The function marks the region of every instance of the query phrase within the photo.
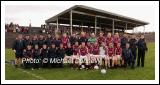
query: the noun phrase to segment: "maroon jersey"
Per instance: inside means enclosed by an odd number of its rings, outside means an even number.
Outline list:
[[[62,37],[62,39],[63,47],[66,48],[67,46],[68,41],[69,41],[68,37]]]
[[[79,50],[79,46],[73,45],[73,54],[76,55],[78,54]]]
[[[99,45],[103,42],[105,42],[105,37],[98,37],[98,39],[97,40]]]
[[[92,52],[93,49],[91,45],[87,45],[88,51],[88,53],[92,53]]]
[[[93,45],[93,48],[92,53],[95,55],[99,55],[99,45]]]
[[[114,48],[110,48],[110,46],[107,50],[107,52],[110,58],[111,57],[114,55],[114,50],[115,52]]]
[[[116,49],[115,47],[115,54],[117,55],[121,55],[122,53],[122,48],[121,47],[117,47]]]
[[[113,38],[111,37],[109,38],[108,36],[106,39],[106,46],[109,46],[109,43],[113,43]]]
[[[114,40],[114,47],[116,48],[118,44],[119,42],[120,44],[120,38],[118,37],[114,37],[113,42]]]
[[[79,54],[83,56],[87,55],[88,51],[87,53],[88,48],[85,46],[86,47],[81,47],[79,50]]]

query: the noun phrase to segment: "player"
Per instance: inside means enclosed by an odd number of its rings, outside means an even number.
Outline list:
[[[109,69],[110,67],[114,67],[114,53],[115,51],[114,50],[113,43],[109,43],[109,45],[107,49],[107,53],[108,59],[107,58],[108,62],[107,60],[108,64]]]
[[[70,42],[69,44],[68,42],[67,47],[65,50],[65,55],[64,59],[66,62],[66,63],[70,64],[70,67],[72,67],[71,58],[72,60],[73,51],[73,47],[72,49]]]
[[[103,32],[100,32],[99,37],[97,39],[99,45],[100,45],[105,42],[105,37],[103,36]]]
[[[46,40],[47,47],[50,48],[52,43],[52,38],[51,34],[48,34]]]
[[[135,35],[132,35],[131,39],[129,40],[130,48],[132,52],[133,56],[132,65],[133,70],[134,69],[136,61],[137,49],[137,44],[138,42]]]
[[[138,41],[138,53],[137,66],[139,67],[141,65],[141,67],[144,67],[145,54],[146,50],[147,52],[148,50],[145,38],[144,39],[144,35],[141,35],[141,37]],[[141,63],[140,62],[141,60]]]
[[[88,49],[88,55],[87,53],[88,61],[88,67],[90,67],[92,62],[91,61],[92,56],[93,56],[92,52],[93,48],[91,43],[89,42],[87,42],[87,45],[86,45]]]
[[[119,38],[119,34],[117,33],[116,32],[113,39],[114,45],[115,49],[116,48],[118,44],[118,43],[122,42],[120,40],[122,39]]]
[[[24,68],[32,68],[33,71],[33,63],[31,63],[31,59],[33,58],[33,52],[31,44],[28,44],[26,48],[25,50],[24,48],[23,55],[24,56],[22,60],[24,61],[22,62],[24,66]]]
[[[86,44],[88,40],[87,39],[85,32],[81,32],[81,34],[79,40],[79,44],[82,44],[80,43],[85,42],[85,44]]]
[[[50,65],[52,68],[56,66],[55,62],[53,61],[55,60],[57,55],[56,56],[57,51],[54,43],[51,43],[51,47],[48,51],[48,56],[50,60]]]
[[[126,43],[126,48],[124,50],[124,65],[125,67],[130,66],[131,66],[133,57],[131,50],[129,47],[130,47],[130,44],[128,43]]]
[[[57,50],[57,59],[60,61],[56,64],[58,64],[58,67],[63,67],[63,60],[65,56],[65,51],[63,45],[63,43],[60,43],[60,46]]]
[[[93,60],[94,66],[97,65],[98,65],[99,61],[99,47],[98,42],[96,42],[93,44],[93,48],[92,52],[93,56],[91,57]]]
[[[48,52],[47,45],[45,44],[43,44],[41,51],[41,55],[42,63],[42,67],[46,68],[47,67],[48,67],[49,60],[48,57]]]
[[[100,60],[99,64],[101,68],[106,68],[108,63],[107,62],[108,60],[106,59],[108,59],[106,55],[107,54],[106,51],[107,48],[106,48],[104,43],[101,43],[100,47],[99,45],[99,50]]]
[[[71,42],[71,46],[73,46],[74,45],[76,41],[78,41],[77,35],[74,33],[74,35],[73,33],[69,39],[70,44]]]
[[[73,68],[77,68],[79,63],[79,45],[77,40],[73,46],[73,53],[72,60]]]
[[[107,47],[108,45],[109,47],[109,43],[113,43],[113,39],[111,33],[108,33],[106,39],[106,43],[105,41]]]
[[[15,58],[16,56],[15,63],[15,67],[19,67],[17,66],[22,65],[22,61],[21,63],[23,55],[24,43],[22,37],[22,36],[20,33],[17,38],[14,42],[12,48],[12,49],[15,53]]]
[[[82,43],[79,50],[80,59],[78,60],[80,61],[79,64],[81,67],[82,63],[84,64],[85,62],[85,65],[88,69],[88,63],[89,65],[88,60],[88,56],[87,58],[88,50],[88,49],[86,45],[85,46],[85,42],[82,42]]]
[[[60,42],[61,44],[62,42],[60,38],[60,35],[58,34],[56,34],[54,39],[53,42],[53,44],[54,42],[56,47],[58,50],[60,46]]]
[[[39,48],[42,49],[43,45],[47,43],[46,42],[43,35],[40,35],[38,41]]]
[[[97,40],[94,33],[92,33],[90,38],[88,38],[88,42],[93,45],[96,41],[97,43]]]
[[[67,43],[69,43],[69,38],[68,38],[66,33],[64,33],[62,38],[61,39],[64,49],[67,48]]]
[[[29,35],[26,35],[24,41],[24,47],[27,48],[27,45],[31,44],[32,42]]]
[[[34,48],[36,44],[37,46],[39,42],[38,43],[38,39],[37,35],[34,35],[32,39],[32,45]]]
[[[41,52],[38,46],[38,44],[35,44],[34,47],[33,54],[33,58],[35,61],[33,64],[33,68],[36,69],[40,69],[41,61],[40,57],[41,58],[40,54],[41,56]]]
[[[117,45],[115,49],[115,65],[118,66],[116,65],[121,66],[122,64],[122,48],[119,46],[121,46],[120,43],[117,43]]]

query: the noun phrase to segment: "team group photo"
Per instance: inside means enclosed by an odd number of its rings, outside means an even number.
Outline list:
[[[5,80],[153,80],[157,79],[156,75],[155,64],[158,56],[155,53],[155,48],[157,49],[155,42],[157,40],[156,36],[156,32],[154,20],[156,21],[154,17],[155,16],[154,7],[150,5],[142,5],[139,9],[140,5],[132,5],[134,6],[125,5],[124,6],[117,5],[117,7],[111,2],[105,4],[100,2],[90,2],[84,3],[82,1],[80,5],[75,3],[63,2],[67,4],[63,6],[58,2],[52,3],[45,2],[38,5],[15,5],[11,3],[4,5],[5,9],[4,32],[3,30],[4,35],[5,43],[2,43],[5,48],[4,53],[4,62]],[[54,81],[57,83],[63,83],[65,82]],[[110,3],[113,5],[106,5]],[[58,5],[54,5],[57,3]]]

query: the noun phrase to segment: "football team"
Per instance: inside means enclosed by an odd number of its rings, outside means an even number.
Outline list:
[[[148,50],[147,48],[145,39],[143,34],[138,40],[135,35],[131,35],[131,38],[129,39],[127,34],[123,34],[121,38],[118,33],[113,34],[109,33],[105,37],[103,32],[100,32],[98,36],[97,36],[93,33],[90,34],[92,35],[86,35],[85,32],[81,32],[81,34],[79,35],[74,34],[70,36],[65,33],[61,35],[61,34],[58,33],[53,36],[50,34],[46,35],[48,36],[40,35],[25,35],[19,34],[13,44],[12,48],[15,53],[16,58],[15,61],[15,67],[22,66],[25,68],[38,69],[42,68],[55,67],[63,67],[65,63],[67,65],[74,69],[79,69],[83,68],[88,69],[92,69],[96,66],[100,67],[101,68],[110,68],[125,67],[129,67],[134,68],[136,63],[136,60],[137,48],[138,50],[137,66],[141,66],[144,67],[145,51]]]

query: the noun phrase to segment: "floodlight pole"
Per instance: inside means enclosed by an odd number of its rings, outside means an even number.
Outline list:
[[[70,33],[72,36],[72,9],[70,12]]]
[[[81,31],[83,31],[83,22],[81,22]]]
[[[114,34],[114,28],[115,30],[114,22],[114,18],[112,21],[112,34]]]
[[[144,30],[143,28],[143,34],[145,34],[145,25],[143,25]]]
[[[97,17],[95,15],[95,36],[97,32],[96,26],[97,28]]]
[[[57,18],[56,22],[57,21],[56,23],[57,29],[56,28],[57,33],[59,29],[58,26],[58,16]]]
[[[46,28],[44,29],[48,29],[49,27],[49,23],[46,23]]]
[[[125,30],[129,29],[128,28],[127,29],[128,25],[126,21],[126,23]]]

